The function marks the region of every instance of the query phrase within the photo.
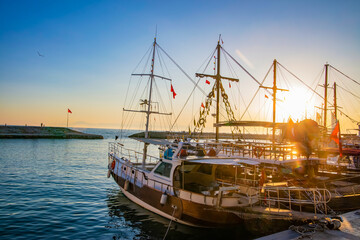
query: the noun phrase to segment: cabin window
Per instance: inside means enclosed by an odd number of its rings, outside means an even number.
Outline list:
[[[154,173],[167,177],[170,177],[171,170],[172,166],[172,164],[164,162],[163,162],[155,169]]]

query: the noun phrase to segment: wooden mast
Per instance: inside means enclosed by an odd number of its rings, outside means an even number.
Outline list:
[[[151,111],[151,104],[152,90],[152,86],[154,79],[154,74],[155,56],[156,38],[155,36],[154,40],[153,47],[152,59],[150,77],[150,86],[149,93],[148,106],[146,114],[146,121],[145,138],[148,138],[149,136],[148,132],[149,130],[149,123]],[[143,157],[142,163],[142,167],[144,170],[146,161],[147,149],[148,143],[144,142]]]
[[[277,90],[276,81],[276,75],[277,65],[277,61],[275,58],[273,62],[274,68],[273,85],[273,125],[274,123],[273,130],[272,139],[272,143],[275,144],[275,130],[276,114],[276,94]]]
[[[216,118],[215,122],[216,120],[215,128],[216,126],[216,134],[215,138],[217,142],[219,139],[219,120],[220,110],[219,112],[220,96],[221,92],[220,89],[221,83],[221,79],[225,79],[231,81],[237,82],[240,80],[238,79],[221,76],[220,65],[220,49],[221,51],[220,38],[222,36],[219,36],[219,38],[216,49],[217,51],[217,70],[216,75],[212,75],[197,73],[195,74],[197,78],[198,77],[202,78],[204,77],[208,77],[212,78],[216,80]]]
[[[217,50],[217,66],[216,83],[216,87],[217,91],[216,93],[217,97],[216,104],[216,124],[220,123],[219,122],[219,114],[220,116],[219,110],[220,92],[220,83],[221,79],[220,70],[220,50],[221,46],[220,45],[220,41],[218,41]],[[216,136],[215,138],[217,142],[219,138],[219,127],[220,126],[216,125]]]
[[[262,88],[268,89],[272,89],[273,93],[272,95],[273,97],[273,127],[272,131],[273,131],[272,135],[272,139],[273,147],[274,149],[275,141],[275,134],[276,112],[276,94],[278,90],[283,91],[288,91],[287,89],[283,89],[277,88],[277,83],[276,79],[277,75],[277,61],[278,60],[274,59],[273,64],[274,71],[273,80],[273,86],[271,87],[259,86]]]
[[[327,95],[328,79],[328,68],[329,64],[325,64],[325,77],[324,92],[325,90],[324,95],[324,120],[325,136],[327,133]]]

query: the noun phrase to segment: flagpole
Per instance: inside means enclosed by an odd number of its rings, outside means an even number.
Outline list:
[[[69,116],[69,112],[67,112],[67,127],[68,129],[68,124]]]

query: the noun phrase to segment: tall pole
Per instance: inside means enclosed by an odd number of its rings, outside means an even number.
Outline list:
[[[328,79],[328,68],[329,64],[325,64],[325,83],[324,88],[325,92],[324,93],[324,120],[325,134],[326,136],[327,130],[327,95]]]
[[[275,130],[276,114],[276,94],[277,90],[276,81],[276,73],[277,61],[275,58],[273,62],[274,69],[273,86],[273,128],[272,143],[275,144]]]
[[[337,122],[337,104],[336,89],[336,82],[334,82],[334,107],[335,119]]]
[[[146,114],[146,125],[145,134],[145,138],[148,138],[149,136],[148,132],[149,128],[150,113],[151,107],[152,88],[152,86],[154,79],[154,70],[155,56],[156,38],[155,36],[153,46],[152,62],[151,65],[150,82],[149,97],[148,102],[148,106]],[[142,167],[144,170],[146,161],[147,149],[148,143],[144,143],[143,156]]]
[[[221,79],[220,70],[220,50],[221,46],[220,45],[220,41],[218,41],[217,50],[217,67],[216,82],[217,94],[216,92],[217,97],[216,104],[216,141],[218,141],[219,137],[219,125],[218,127],[219,119],[219,114],[220,116],[219,110],[220,92],[220,83]]]
[[[68,124],[69,116],[69,112],[67,112],[67,127],[68,129]]]

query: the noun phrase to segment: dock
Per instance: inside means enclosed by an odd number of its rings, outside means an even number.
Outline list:
[[[25,126],[0,126],[0,139],[103,139],[103,136],[94,134],[90,134],[84,133],[67,128],[61,127],[47,127]]]
[[[302,234],[296,231],[292,230],[287,230],[266,236],[256,239],[259,240],[293,240],[302,239],[325,240],[330,240],[347,239],[351,240],[360,239],[360,209],[355,211],[350,212],[340,215],[342,217],[343,221],[340,228],[337,230],[332,230],[326,229],[322,231],[321,230],[317,230],[306,232]]]

